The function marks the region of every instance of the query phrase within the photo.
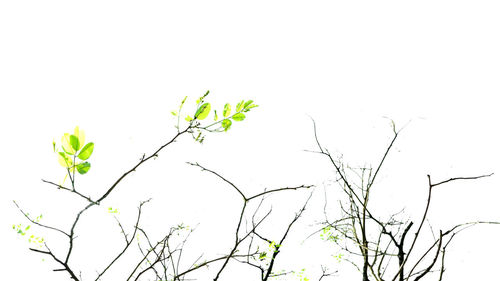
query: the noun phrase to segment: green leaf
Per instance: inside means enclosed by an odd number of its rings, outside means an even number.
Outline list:
[[[70,143],[70,134],[66,133],[65,133],[62,138],[61,141],[63,150],[68,154],[71,155],[73,155],[75,152]]]
[[[184,104],[187,98],[187,96],[185,96],[181,103],[179,107],[178,114],[178,116],[181,112]]]
[[[201,120],[205,119],[208,115],[210,111],[211,107],[210,103],[205,103],[200,106],[195,114],[195,119]]]
[[[244,103],[244,108],[247,108],[249,105],[253,103],[253,100],[248,100],[248,101]]]
[[[175,111],[171,111],[171,113],[173,116],[177,116],[177,112]]]
[[[78,164],[76,167],[78,172],[83,175],[84,174],[88,172],[91,166],[90,163],[86,162],[85,162]]]
[[[245,102],[243,106],[243,112],[247,112],[251,109],[258,106],[258,105],[253,104],[253,100],[249,100]]]
[[[262,260],[266,258],[267,254],[266,252],[261,252],[259,256],[259,259]]]
[[[74,135],[70,135],[70,144],[73,149],[75,152],[78,151],[80,147],[80,143],[78,137]]]
[[[205,137],[200,130],[199,132],[198,130],[198,135],[196,136],[195,141],[200,142],[198,143],[203,143]],[[194,138],[194,135],[193,136]]]
[[[68,168],[72,166],[73,164],[72,160],[63,152],[59,152],[58,155],[58,162],[59,162],[61,166]]]
[[[221,124],[225,131],[229,130],[230,126],[231,128],[232,122],[232,121],[228,119],[224,119]]]
[[[258,107],[258,105],[252,104],[250,104],[250,105],[244,108],[243,111],[243,112],[247,112],[251,110],[250,109],[257,107]]]
[[[217,111],[215,109],[214,111],[214,121],[217,121],[218,119]]]
[[[232,116],[232,119],[235,121],[242,121],[244,120],[246,116],[242,113],[236,113],[236,114]]]
[[[53,149],[54,153],[56,150],[55,145],[56,147],[56,144],[54,140],[52,144],[53,145]]]
[[[208,90],[205,94],[198,99],[197,98],[196,104],[202,103],[203,102],[205,97],[209,94],[209,92]]]
[[[226,103],[224,107],[223,114],[223,115],[225,118],[229,116],[231,112],[231,105],[228,103]]]
[[[188,116],[185,117],[185,120],[188,122],[190,122],[194,119],[192,117],[188,115]]]
[[[243,100],[239,102],[236,107],[236,111],[239,112],[243,109],[244,101],[245,100]]]
[[[86,144],[82,149],[78,155],[78,158],[82,160],[86,160],[90,157],[93,152],[94,147],[94,143],[93,142],[89,142],[91,143]]]

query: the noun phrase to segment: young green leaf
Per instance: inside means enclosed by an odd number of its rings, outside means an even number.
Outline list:
[[[229,130],[232,124],[232,121],[228,119],[224,119],[221,124],[224,129],[224,131],[225,131]]]
[[[217,111],[215,109],[214,111],[214,121],[217,121],[218,119]]]
[[[175,111],[171,111],[171,113],[173,116],[177,116],[177,112]]]
[[[181,112],[184,104],[187,98],[187,96],[185,96],[181,103],[177,112],[176,111],[177,115],[180,115]]]
[[[93,142],[89,142],[91,143],[86,144],[82,149],[78,155],[78,158],[82,160],[86,160],[90,157],[93,152],[94,147],[94,143]]]
[[[211,107],[210,103],[205,103],[200,106],[195,114],[195,119],[201,120],[205,119],[208,115],[210,111]]]
[[[247,112],[251,110],[250,109],[257,107],[258,107],[258,105],[252,104],[249,105],[243,109],[243,112]]]
[[[223,110],[223,115],[225,118],[229,116],[231,112],[231,105],[228,103],[226,103]]]
[[[236,107],[236,111],[239,112],[243,109],[244,101],[245,100],[243,100],[239,102]]]
[[[235,121],[242,121],[244,120],[246,116],[242,113],[236,113],[236,114],[232,116],[232,119]]]
[[[70,135],[70,144],[73,149],[75,152],[78,151],[80,147],[80,143],[78,137],[74,135]]]
[[[245,103],[243,107],[243,112],[247,112],[251,109],[258,106],[258,105],[253,104],[253,100],[249,100],[246,102]]]
[[[53,151],[56,152],[56,147],[55,149],[56,144],[54,140],[52,144],[53,146]]]
[[[188,116],[185,117],[185,120],[188,122],[192,121],[194,119],[192,117],[188,115]]]
[[[253,103],[253,100],[248,100],[248,101],[244,103],[244,108],[247,108],[249,105]]]
[[[209,91],[207,91],[204,95],[198,98],[196,102],[197,105],[201,103],[203,103],[204,99],[209,93]]]
[[[84,174],[88,172],[91,166],[90,163],[86,162],[85,162],[78,164],[76,167],[78,172],[83,175]]]
[[[266,258],[267,254],[266,252],[261,252],[259,256],[259,259],[262,260]]]

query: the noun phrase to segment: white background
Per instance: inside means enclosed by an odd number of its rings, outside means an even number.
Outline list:
[[[60,136],[78,124],[96,144],[90,173],[80,179],[81,189],[97,196],[123,172],[174,134],[174,121],[169,114],[187,94],[191,103],[208,89],[213,106],[221,108],[225,102],[253,99],[259,106],[225,135],[209,135],[202,146],[185,137],[161,154],[159,159],[146,164],[122,184],[105,205],[119,208],[123,223],[133,221],[138,201],[154,197],[144,213],[150,228],[160,232],[179,222],[199,226],[200,235],[193,242],[200,252],[220,253],[228,248],[231,230],[241,202],[235,192],[210,175],[183,163],[195,160],[242,184],[250,194],[271,187],[317,184],[320,197],[324,183],[335,176],[326,160],[302,150],[315,149],[310,114],[317,122],[322,143],[351,164],[376,164],[391,138],[390,117],[399,128],[406,124],[379,180],[381,198],[407,207],[408,216],[419,216],[425,199],[427,173],[437,181],[456,176],[470,176],[494,172],[499,173],[498,103],[500,64],[500,5],[495,1],[194,1],[3,1],[0,5],[0,50],[1,202],[2,280],[67,280],[66,273],[53,273],[54,264],[27,249],[29,244],[11,229],[12,224],[26,222],[12,203],[13,198],[33,214],[44,213],[45,221],[66,229],[81,201],[41,183],[40,178],[57,181],[65,175],[51,150],[52,139],[59,143]],[[441,186],[434,196],[430,219],[437,231],[457,223],[479,219],[500,221],[498,202],[500,180],[497,175],[487,179]],[[497,280],[498,226],[480,226],[459,235],[449,251],[446,280]],[[76,261],[91,271],[100,269],[103,247],[123,243],[112,217],[102,209],[92,212],[93,219],[84,220],[79,231],[83,246]],[[320,262],[347,275],[351,265],[336,261],[309,245],[296,243],[287,255],[297,258],[287,268],[308,268],[313,279]],[[315,214],[320,219],[321,199],[317,198],[303,227],[295,233],[298,242],[310,233]],[[299,199],[273,203],[277,209],[284,205],[283,218],[291,217],[306,196],[303,192]],[[238,278],[258,279],[240,273]]]

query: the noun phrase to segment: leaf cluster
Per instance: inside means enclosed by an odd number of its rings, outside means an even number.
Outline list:
[[[53,141],[53,150],[57,153],[58,157],[58,161],[60,165],[68,169],[68,174],[71,178],[71,173],[73,173],[73,178],[75,170],[81,175],[85,174],[90,170],[91,164],[87,161],[92,154],[94,149],[94,143],[92,142],[85,144],[85,135],[83,130],[80,130],[78,126],[74,129],[74,134],[66,133],[61,137],[61,146],[57,150],[55,141]]]
[[[187,123],[190,128],[190,132],[195,140],[198,142],[203,143],[205,137],[203,132],[226,132],[233,126],[233,121],[240,122],[246,119],[246,113],[259,105],[254,104],[253,100],[242,100],[235,105],[233,113],[231,103],[225,103],[225,104],[219,114],[222,110],[222,116],[219,115],[216,109],[212,109],[211,103],[205,101],[205,98],[210,94],[209,90],[205,94],[196,100],[196,106],[193,114],[182,115],[182,111],[184,107],[187,97],[184,98],[181,103],[178,110],[171,112],[172,116],[177,117],[177,125],[176,127],[179,131],[181,118]],[[210,113],[213,113],[212,122],[203,125],[201,121],[206,120]]]

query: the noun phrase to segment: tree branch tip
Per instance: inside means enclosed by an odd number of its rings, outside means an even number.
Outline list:
[[[199,164],[200,163],[195,162],[195,163],[187,161],[188,162],[184,162],[187,164],[192,166],[196,166],[202,168]]]
[[[47,251],[43,251],[38,249],[33,248],[29,248],[29,250],[39,253],[47,254],[50,255],[51,253]]]
[[[150,202],[153,198],[150,198],[146,200],[140,202],[140,207],[141,207],[145,204]]]

